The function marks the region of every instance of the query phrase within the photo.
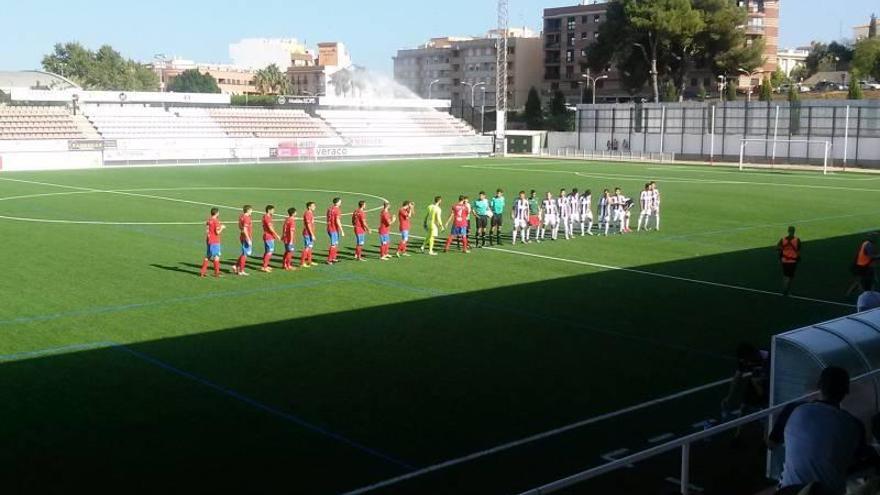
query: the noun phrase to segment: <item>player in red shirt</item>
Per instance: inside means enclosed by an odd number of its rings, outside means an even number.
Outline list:
[[[331,206],[327,209],[326,216],[327,230],[330,241],[330,246],[327,261],[328,264],[333,264],[337,262],[338,249],[339,239],[345,235],[342,227],[341,218],[341,198],[333,198]]]
[[[264,247],[263,263],[261,269],[261,271],[268,273],[272,271],[272,269],[269,264],[274,253],[274,240],[281,240],[274,228],[273,223],[274,205],[267,205],[262,220],[262,224]]]
[[[282,230],[282,241],[285,248],[285,252],[283,260],[283,269],[286,271],[294,270],[292,262],[295,252],[295,243],[296,217],[296,208],[291,207],[287,210],[288,216],[285,220]]]
[[[366,202],[362,200],[358,202],[358,207],[352,214],[352,224],[356,237],[355,260],[361,261],[365,261],[362,255],[367,233],[371,233],[371,229],[367,226],[365,207]]]
[[[251,255],[253,246],[252,237],[252,213],[253,209],[251,205],[244,205],[242,209],[242,213],[239,217],[238,224],[240,232],[241,252],[240,256],[237,261],[237,264],[233,265],[232,272],[238,275],[244,276],[248,275],[245,270],[247,257]]]
[[[415,206],[413,201],[405,200],[398,212],[399,229],[401,238],[396,253],[397,257],[404,256],[410,256],[407,252],[407,247],[411,225],[411,219]]]
[[[390,203],[385,200],[380,214],[379,227],[378,232],[380,240],[380,259],[384,261],[389,259],[391,256],[389,252],[390,244],[390,228],[394,221],[389,209]]]
[[[221,234],[225,227],[219,220],[219,209],[215,207],[210,210],[210,216],[206,223],[206,252],[200,272],[200,277],[205,277],[209,266],[209,262],[213,261],[215,277],[220,277]]]
[[[317,205],[313,202],[306,202],[306,210],[303,217],[303,229],[302,233],[304,242],[302,255],[301,256],[301,267],[306,268],[313,266],[312,259],[312,254],[316,233],[314,223],[314,211]]]
[[[447,227],[451,221],[453,223],[453,227],[446,241],[444,252],[448,252],[454,238],[457,238],[461,243],[464,252],[468,254],[469,250],[467,235],[468,216],[470,212],[469,208],[466,204],[464,195],[460,195],[457,203],[453,204],[450,216],[446,223]]]

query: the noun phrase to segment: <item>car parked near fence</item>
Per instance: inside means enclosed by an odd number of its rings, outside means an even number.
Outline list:
[[[830,81],[821,81],[813,86],[812,90],[816,92],[835,91],[844,91],[847,89],[846,85]]]

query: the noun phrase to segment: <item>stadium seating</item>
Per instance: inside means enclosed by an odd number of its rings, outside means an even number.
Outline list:
[[[71,139],[88,139],[98,137],[90,125],[80,116],[73,116],[65,106],[0,106],[0,140]]]
[[[373,137],[458,137],[474,135],[474,131],[463,122],[446,113],[433,110],[399,111],[356,110],[319,110],[318,115],[343,137],[359,138]]]
[[[211,117],[205,108],[193,108],[181,113],[180,109],[165,108],[140,105],[88,105],[82,108],[84,113],[102,136],[106,139],[136,139],[201,138],[226,138],[226,134],[219,124]]]
[[[229,137],[244,138],[327,138],[337,137],[335,133],[322,121],[311,116],[302,110],[280,109],[250,108],[213,108],[207,109],[208,114],[215,120]]]

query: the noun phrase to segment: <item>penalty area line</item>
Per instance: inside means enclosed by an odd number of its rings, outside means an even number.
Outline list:
[[[494,247],[488,247],[487,250],[515,255],[532,257],[542,259],[609,270],[626,272],[689,283],[758,294],[798,300],[850,308],[855,308],[852,304],[794,295],[784,296],[780,293],[761,289],[683,277],[638,269],[621,267],[585,261],[562,258]]]

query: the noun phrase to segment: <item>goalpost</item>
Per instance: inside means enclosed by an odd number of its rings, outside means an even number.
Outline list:
[[[781,148],[785,149],[788,161],[799,158],[793,155],[793,151],[803,151],[802,159],[805,164],[811,159],[821,158],[823,174],[827,175],[832,164],[832,144],[830,140],[785,139],[770,138],[743,138],[740,143],[739,164],[739,171],[744,170],[749,156],[760,157],[761,160],[768,160],[771,166],[776,163],[778,152]],[[750,150],[760,149],[760,153],[749,153]]]

